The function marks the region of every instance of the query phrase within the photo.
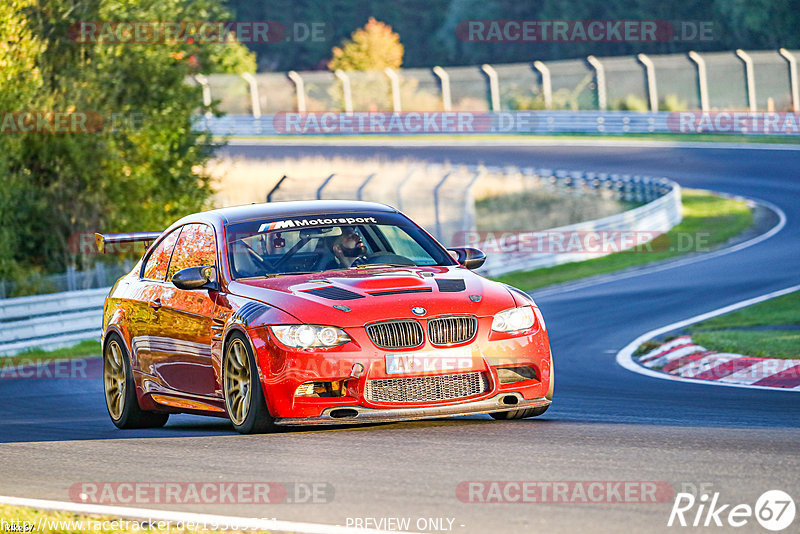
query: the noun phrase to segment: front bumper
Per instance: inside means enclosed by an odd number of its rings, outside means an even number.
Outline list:
[[[492,397],[472,402],[424,407],[392,408],[369,408],[357,405],[347,405],[325,408],[320,416],[314,417],[279,417],[274,420],[275,424],[288,426],[297,425],[333,425],[356,424],[380,422],[393,422],[453,416],[481,414],[506,411],[524,408],[530,408],[547,406],[552,402],[545,397],[530,399],[525,399],[521,394],[514,392],[498,393]],[[514,404],[512,398],[517,401]]]

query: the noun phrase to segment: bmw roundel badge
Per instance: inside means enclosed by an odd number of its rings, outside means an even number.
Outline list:
[[[420,307],[415,307],[411,309],[412,313],[418,316],[424,316],[427,312],[426,308]]]

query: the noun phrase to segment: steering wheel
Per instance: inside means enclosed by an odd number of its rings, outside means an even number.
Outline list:
[[[357,263],[361,265],[370,264],[379,264],[383,263],[388,264],[416,266],[415,262],[409,258],[397,254],[385,252],[378,252],[369,255],[364,259]]]

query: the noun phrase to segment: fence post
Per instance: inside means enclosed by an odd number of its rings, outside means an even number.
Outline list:
[[[342,82],[344,103],[344,111],[347,113],[352,113],[353,109],[352,94],[350,80],[348,75],[341,69],[337,69],[334,73],[337,78]]]
[[[490,104],[491,111],[496,112],[500,112],[499,86],[497,72],[490,64],[483,64],[481,67],[482,71],[486,74],[489,82]]]
[[[605,72],[602,64],[595,56],[591,55],[587,57],[587,62],[594,68],[596,81],[596,91],[598,102],[598,109],[602,111],[607,110],[607,98]]]
[[[76,290],[76,283],[75,268],[69,265],[66,270],[67,291],[72,291]]]
[[[210,118],[212,114],[209,108],[211,107],[212,102],[212,98],[209,84],[208,83],[208,78],[204,75],[198,74],[193,77],[201,87],[202,93],[203,105],[205,109],[205,117]]]
[[[696,51],[687,52],[689,57],[697,66],[699,93],[701,107],[701,111],[705,112],[709,110],[708,87],[706,65],[704,60]]]
[[[452,104],[449,74],[445,70],[445,69],[439,66],[434,66],[432,70],[435,75],[439,78],[441,86],[442,99],[443,111],[448,112],[452,110]]]
[[[439,190],[451,174],[450,172],[447,172],[437,184],[434,188],[433,195],[434,193],[434,207],[435,223],[436,237],[441,243],[442,239],[442,232],[440,219],[439,200]]]
[[[534,68],[541,74],[542,80],[542,85],[545,107],[548,111],[552,109],[552,86],[550,70],[542,61],[533,61]]]
[[[794,112],[800,111],[800,92],[798,89],[798,83],[797,62],[795,56],[785,48],[780,48],[779,53],[787,60],[789,67],[789,72],[790,84],[792,99],[792,108]]]
[[[649,102],[650,110],[654,112],[658,112],[658,98],[656,78],[655,65],[649,57],[643,53],[639,53],[637,56],[638,60],[644,65],[647,84]]]
[[[323,190],[334,177],[336,173],[332,173],[326,178],[317,190],[316,195],[317,200],[321,200],[322,199],[321,195]]]
[[[287,73],[288,78],[294,83],[295,87],[296,96],[297,108],[298,113],[306,113],[306,103],[304,87],[304,82],[300,74],[292,70]]]
[[[250,73],[245,72],[241,74],[242,78],[248,83],[250,92],[252,113],[253,118],[257,119],[261,117],[261,109],[257,82],[254,76]]]
[[[357,190],[357,200],[361,201],[363,196],[363,191],[368,184],[376,175],[376,173],[373,173],[367,176],[367,177],[359,187]]]
[[[474,171],[472,177],[466,186],[464,195],[465,199],[464,214],[462,220],[462,231],[465,233],[471,231],[475,228],[475,205],[472,191],[474,185],[479,178],[483,176],[485,169],[480,167]]]
[[[106,276],[105,265],[101,262],[96,262],[95,267],[95,271],[97,283],[97,287],[101,288],[106,286]]]
[[[272,197],[274,193],[278,190],[282,183],[287,179],[287,175],[283,175],[279,180],[268,193],[266,197],[266,202],[268,203],[272,201]]]
[[[397,113],[401,112],[401,104],[400,83],[400,79],[398,73],[393,69],[386,67],[383,72],[386,74],[389,79],[391,84],[393,105],[393,111]]]
[[[744,63],[749,110],[754,113],[757,109],[756,94],[755,86],[753,62],[751,57],[743,49],[737,49],[736,54],[742,61]]]
[[[412,168],[406,175],[399,183],[396,188],[397,207],[401,212],[403,209],[402,196],[401,192],[403,187],[411,178],[415,173],[417,169]]]

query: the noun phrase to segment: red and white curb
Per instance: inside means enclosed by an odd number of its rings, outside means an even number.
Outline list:
[[[754,358],[736,354],[714,353],[692,343],[689,336],[681,336],[639,358],[632,356],[638,347],[650,340],[666,333],[682,329],[690,325],[755,304],[800,290],[800,284],[748,299],[646,332],[632,341],[617,353],[616,360],[619,365],[632,372],[659,379],[699,383],[708,385],[782,391],[800,392],[800,360]],[[667,367],[668,371],[658,370],[654,367]],[[797,383],[791,387],[793,376]]]
[[[710,380],[728,384],[747,385],[800,390],[800,359],[756,358],[738,354],[714,352],[694,343],[688,334],[676,338],[637,358],[638,363],[646,368],[659,370],[674,376],[702,380]]]

